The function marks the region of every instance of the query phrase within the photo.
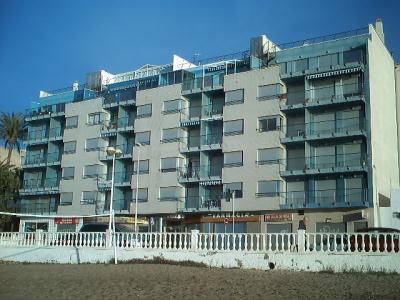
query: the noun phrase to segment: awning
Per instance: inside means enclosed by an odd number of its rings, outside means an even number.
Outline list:
[[[341,75],[346,74],[354,73],[358,72],[362,70],[361,67],[353,67],[355,68],[351,68],[345,69],[332,71],[316,74],[308,75],[307,74],[306,79],[315,79],[328,77]]]
[[[222,181],[220,180],[212,180],[208,181],[204,181],[200,182],[200,185],[203,186],[220,185],[222,184]]]
[[[195,120],[191,121],[182,121],[181,124],[182,127],[189,126],[199,125],[200,124],[200,120]]]

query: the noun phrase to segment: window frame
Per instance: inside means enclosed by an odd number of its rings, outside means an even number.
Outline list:
[[[147,118],[152,116],[152,103],[147,103],[149,104],[137,105],[137,110],[136,119],[143,118]],[[138,114],[138,109],[146,106],[149,106],[150,108],[150,112],[145,114]]]
[[[240,167],[244,166],[243,165],[243,150],[238,150],[234,151],[224,152],[223,163],[223,168]],[[228,163],[228,165],[225,161],[226,154],[238,153],[239,151],[241,154],[241,162]]]
[[[239,199],[243,198],[243,182],[226,182],[228,183],[224,183],[223,186],[224,196],[225,196],[227,185],[237,184],[241,184],[239,185],[241,186],[240,193],[237,193],[237,191],[240,191],[235,189],[234,192],[235,190],[235,199]],[[231,190],[232,192],[232,189]]]
[[[165,202],[172,201],[177,201],[179,200],[179,196],[171,197],[161,197],[161,191],[162,189],[173,188],[175,189],[175,193],[176,192],[180,191],[177,189],[181,187],[177,186],[167,186],[165,187],[159,187],[159,196],[158,200],[161,201],[167,201]]]
[[[171,128],[163,128],[161,133],[162,135],[161,139],[161,143],[168,143],[179,142],[181,138],[181,127],[175,127]],[[174,138],[169,139],[165,139],[164,136],[164,131],[166,131],[167,130],[177,130],[178,136]]]
[[[141,132],[136,132],[135,134],[135,142],[137,142],[141,144],[142,146],[149,145],[150,145],[151,139],[151,131],[143,131]],[[137,135],[140,134],[147,134],[148,132],[149,137],[148,141],[144,142],[142,142],[136,141],[137,139]]]
[[[64,192],[60,193],[60,201],[59,205],[64,206],[72,205],[73,201],[73,192]],[[71,199],[69,203],[69,201],[65,202],[61,199],[63,199],[63,195],[67,195],[67,194],[71,196]]]
[[[65,120],[65,129],[68,129],[77,128],[79,124],[79,116],[77,115],[73,115],[75,116],[66,117]],[[67,125],[68,121],[69,120],[73,119],[76,118],[76,124],[72,125]]]
[[[261,116],[257,118],[257,131],[261,133],[262,132],[269,132],[280,131],[282,127],[282,116],[278,115],[274,115],[276,116]],[[275,129],[270,130],[272,129],[264,130],[260,125],[260,121],[265,120],[273,120],[271,119],[275,119]],[[279,120],[279,124],[277,124],[278,122]]]
[[[165,158],[160,158],[160,171],[163,173],[176,172],[178,168],[178,157],[163,157]],[[163,160],[167,160],[165,159],[174,159],[175,161],[175,167],[173,168],[163,168]]]
[[[138,191],[139,189],[138,194],[138,202],[148,202],[148,190],[147,186],[146,188],[140,188],[139,186]],[[141,190],[145,190],[146,192],[146,198],[140,198],[140,192]],[[136,188],[135,188],[133,189],[132,190],[132,196],[134,202],[136,199]]]
[[[234,120],[227,120],[223,122],[223,135],[226,136],[240,135],[244,134],[244,119],[238,119]],[[236,122],[238,121],[242,121],[242,129],[240,130],[226,132],[225,129],[225,124],[232,122]]]
[[[97,178],[100,174],[99,170],[101,166],[102,165],[96,164],[93,164],[89,165],[84,165],[83,170],[83,177],[84,179],[93,178]],[[86,168],[90,166],[96,166],[97,168],[96,173],[91,175],[87,175],[86,172]]]
[[[68,167],[63,167],[62,170],[62,180],[72,180],[74,179],[75,171],[75,166],[72,166]],[[65,176],[65,170],[67,169],[72,170],[72,175],[68,176]]]
[[[259,101],[270,100],[279,99],[282,94],[283,90],[283,85],[279,83],[275,83],[271,84],[259,85],[257,88],[257,100]],[[260,96],[260,88],[266,87],[270,87],[268,86],[274,86],[276,91],[275,94]]]
[[[139,175],[142,174],[149,174],[150,164],[150,160],[148,159],[142,159],[144,160],[139,160],[139,165],[138,167],[137,165],[137,161],[136,159],[133,163],[133,167],[132,174],[135,175],[137,174],[137,168],[139,167]],[[141,170],[141,165],[146,162],[147,162],[147,170]]]
[[[170,100],[167,100],[163,101],[163,107],[162,114],[165,115],[170,114],[174,114],[180,112],[180,111],[182,107],[182,99],[174,99]],[[165,110],[165,104],[168,102],[173,102],[176,101],[178,102],[178,108],[174,109]]]
[[[80,204],[83,205],[92,205],[96,204],[98,197],[98,191],[96,190],[92,191],[82,191],[81,195]],[[94,193],[95,195],[95,197],[93,201],[84,201],[84,193]]]
[[[224,97],[225,105],[227,106],[231,105],[240,104],[244,103],[244,89],[242,88],[240,89],[230,90],[225,92],[225,99]],[[238,91],[242,91],[242,99],[240,100],[227,101],[227,94],[231,92],[236,92]]]
[[[259,165],[266,165],[275,164],[279,164],[282,158],[281,159],[281,155],[283,151],[284,150],[280,147],[271,147],[269,148],[261,148],[257,149],[257,159],[256,163]],[[259,151],[262,150],[271,150],[273,149],[276,151],[278,151],[278,156],[280,156],[276,159],[270,160],[260,160],[259,155]]]
[[[258,180],[257,183],[257,189],[256,196],[257,198],[270,197],[276,197],[280,196],[281,192],[282,181],[280,180]],[[277,191],[275,192],[260,192],[260,188],[259,190],[260,184],[262,182],[274,182],[276,183],[276,187],[275,185]]]
[[[77,145],[77,141],[75,140],[72,141],[64,142],[63,150],[63,154],[75,154],[76,152]],[[75,147],[74,145],[74,150],[65,151],[65,145],[68,143],[74,143]]]
[[[88,152],[97,151],[101,149],[100,142],[100,138],[87,138],[85,141],[85,152]],[[97,140],[97,146],[95,147],[88,148],[87,145],[88,140]]]
[[[102,123],[102,113],[100,112],[97,112],[93,113],[89,113],[87,116],[87,122],[86,124],[90,126],[99,125]],[[91,117],[94,117],[94,120],[90,121]],[[99,120],[96,120],[97,119]]]

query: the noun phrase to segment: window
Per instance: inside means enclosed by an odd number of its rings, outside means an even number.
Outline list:
[[[72,154],[76,152],[76,141],[68,141],[70,142],[65,142],[64,144],[64,148],[63,153],[66,154]]]
[[[81,204],[85,205],[88,204],[95,204],[97,199],[97,191],[83,191],[82,194]]]
[[[232,135],[236,135],[243,134],[244,130],[244,120],[242,119],[238,119],[240,120],[226,121],[224,123],[224,135],[227,136]]]
[[[72,205],[73,197],[73,192],[64,192],[60,194],[60,205]]]
[[[138,202],[144,202],[148,201],[148,188],[139,188],[138,191]],[[134,202],[136,198],[136,189],[133,189],[133,194],[132,192],[133,200]]]
[[[140,132],[136,133],[136,143],[140,143],[142,145],[149,145],[150,143],[150,131],[145,131],[147,132]]]
[[[294,64],[295,72],[303,72],[308,69],[308,59],[302,59],[294,61]]]
[[[237,89],[239,90],[228,91],[226,92],[225,97],[225,104],[228,105],[243,103],[244,101],[244,90],[242,89]]]
[[[74,174],[75,168],[73,167],[65,167],[64,166],[63,171],[62,179],[65,180],[73,179],[74,178]]]
[[[279,159],[281,158],[282,149],[280,148],[269,148],[265,149],[258,149],[257,158],[257,163],[260,165],[266,164],[270,164],[279,163]]]
[[[86,149],[85,147],[86,152],[92,151],[96,151],[100,149],[100,139],[98,138],[88,138],[90,139],[86,139]]]
[[[139,174],[148,174],[149,172],[149,160],[140,160],[139,163]],[[134,164],[134,174],[137,174],[137,161],[135,161]]]
[[[162,201],[177,201],[181,195],[180,192],[181,192],[181,188],[174,186],[170,187],[160,187],[160,195],[159,200]]]
[[[99,113],[94,113],[88,114],[88,123],[86,124],[91,125],[97,125],[101,123],[101,113],[97,112]]]
[[[152,114],[152,104],[145,104],[147,105],[143,105],[137,106],[137,118],[141,118],[150,117]]]
[[[161,172],[175,172],[177,168],[177,158],[175,157],[170,157],[168,158],[161,158]]]
[[[175,100],[170,100],[164,101],[163,114],[170,114],[179,112],[179,111],[181,107],[181,99],[177,99]]]
[[[280,181],[276,180],[272,180],[274,181],[258,181],[258,184],[256,196],[259,197],[270,197],[279,196],[280,192]]]
[[[319,57],[318,60],[319,69],[320,68],[327,68],[338,65],[338,54],[336,53],[334,54],[324,55]]]
[[[243,151],[236,151],[232,152],[228,152],[224,153],[224,167],[233,167],[242,166],[243,164]]]
[[[273,99],[277,98],[281,93],[282,95],[282,85],[278,84],[272,84],[268,85],[258,86],[258,95],[257,99],[260,100],[264,100]]]
[[[100,173],[100,165],[86,165],[84,168],[84,178],[90,178],[97,177]]]
[[[167,129],[163,129],[162,134],[162,138],[161,142],[164,143],[174,142],[179,141],[180,137],[180,128],[171,128]]]
[[[74,116],[70,117],[67,117],[66,119],[66,123],[65,128],[76,128],[78,125],[78,116]]]
[[[229,189],[231,193],[234,191],[235,191],[235,198],[242,198],[243,196],[243,183],[241,182],[236,182],[232,183],[228,183],[224,184],[224,192],[225,192]]]
[[[279,130],[280,128],[280,117],[278,116],[274,116],[276,117],[259,117],[258,120],[258,130],[259,132],[272,131]]]
[[[344,64],[353,63],[362,63],[364,60],[364,54],[362,49],[354,49],[349,51],[343,52],[343,60]]]

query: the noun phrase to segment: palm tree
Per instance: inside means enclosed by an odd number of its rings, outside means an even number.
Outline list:
[[[0,116],[0,138],[5,139],[5,147],[8,148],[7,164],[10,164],[12,152],[15,148],[20,153],[20,145],[19,140],[22,138],[24,130],[24,119],[22,114],[18,113],[6,113],[2,112]]]

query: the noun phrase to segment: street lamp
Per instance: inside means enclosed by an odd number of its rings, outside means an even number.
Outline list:
[[[136,141],[135,146],[138,146],[137,166],[136,169],[136,186],[135,205],[135,230],[136,234],[138,232],[137,223],[137,219],[138,213],[137,215],[138,207],[138,199],[139,181],[139,173],[140,155],[140,148],[142,145],[141,143],[137,142]]]
[[[107,155],[113,157],[112,164],[112,170],[111,187],[111,191],[109,207],[109,215],[110,213],[109,222],[109,229],[110,235],[112,231],[112,227],[113,211],[113,202],[114,184],[115,162],[115,158],[120,156],[123,153],[120,149],[110,146],[106,148]],[[115,219],[114,221],[114,231],[115,229]]]

